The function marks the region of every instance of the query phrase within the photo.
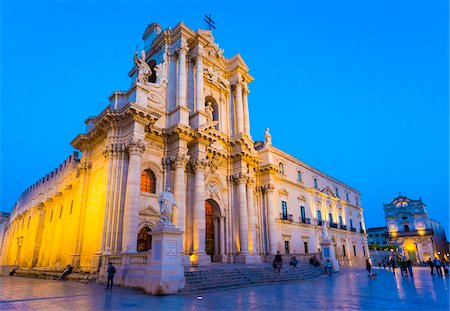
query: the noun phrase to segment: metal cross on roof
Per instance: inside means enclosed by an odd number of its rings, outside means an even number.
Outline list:
[[[205,15],[204,21],[207,23],[209,30],[214,29],[216,29],[215,24],[215,23],[211,18],[211,14],[208,15],[210,16]]]

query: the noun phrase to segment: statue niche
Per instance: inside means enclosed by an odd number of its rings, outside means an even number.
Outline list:
[[[219,107],[216,100],[211,96],[207,96],[205,99],[205,112],[207,116],[207,123],[209,123],[215,121],[219,121]],[[216,125],[216,130],[219,130],[219,124]]]

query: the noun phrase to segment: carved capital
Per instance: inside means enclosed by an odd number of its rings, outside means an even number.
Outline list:
[[[172,162],[173,161],[175,168],[184,168],[188,162],[190,156],[185,154],[178,154],[173,158]]]
[[[195,173],[196,172],[200,171],[204,172],[208,166],[208,162],[206,158],[194,157],[196,158],[191,159],[191,166]]]
[[[162,158],[161,161],[163,168],[165,169],[169,167],[173,164],[173,160],[171,158],[167,157],[166,158]]]
[[[77,168],[81,171],[85,171],[91,168],[92,166],[92,162],[85,158],[82,158],[78,164],[77,163]]]
[[[188,47],[187,44],[182,44],[177,50],[177,51],[179,54],[183,54],[186,55],[188,51]]]
[[[145,149],[145,142],[140,139],[133,139],[133,138],[127,143],[126,147],[128,151],[129,155],[133,155],[133,154],[137,155],[141,155],[144,153]]]
[[[113,158],[117,157],[123,153],[126,149],[126,146],[122,143],[112,143],[108,144],[103,152],[103,154],[105,157],[106,158]]]
[[[233,177],[234,182],[238,184],[245,183],[243,184],[247,183],[249,176],[247,174],[241,173],[236,173],[238,174],[234,174]]]
[[[275,186],[272,184],[268,184],[261,186],[261,190],[266,193],[273,193],[275,189]]]
[[[248,181],[247,183],[249,187],[254,187],[256,182],[256,179],[252,177],[250,177],[249,176]]]

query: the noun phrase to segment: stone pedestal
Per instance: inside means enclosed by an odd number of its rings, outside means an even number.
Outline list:
[[[156,229],[151,232],[152,236],[152,247],[150,264],[146,270],[143,288],[145,292],[157,295],[173,294],[185,286],[185,279],[181,256],[181,236],[183,232],[179,230],[173,225],[160,225]]]
[[[320,243],[322,254],[321,264],[324,266],[328,258],[331,262],[332,266],[334,272],[338,272],[340,271],[340,267],[339,263],[336,258],[335,251],[335,244],[331,240],[323,239],[321,243]]]

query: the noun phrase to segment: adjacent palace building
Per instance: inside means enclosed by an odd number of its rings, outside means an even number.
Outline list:
[[[174,210],[173,221],[183,233],[184,263],[206,265],[212,262],[236,262],[255,263],[271,259],[277,251],[287,254],[319,253],[322,221],[329,224],[329,234],[335,244],[337,258],[342,265],[361,265],[368,256],[363,212],[358,191],[272,146],[270,133],[267,128],[264,142],[255,142],[250,135],[250,118],[248,101],[249,85],[253,79],[246,64],[239,54],[226,59],[208,30],[193,31],[182,23],[164,31],[158,23],[149,24],[143,35],[145,51],[135,54],[135,66],[129,71],[133,84],[127,91],[116,91],[109,98],[110,104],[96,116],[86,119],[86,132],[78,135],[70,144],[82,153],[75,152],[53,171],[25,190],[18,200],[4,228],[1,261],[2,266],[19,266],[23,268],[52,269],[71,264],[78,269],[94,272],[98,270],[103,255],[146,252],[151,248],[151,232],[159,219],[158,195],[167,188],[173,193],[178,205]]]

